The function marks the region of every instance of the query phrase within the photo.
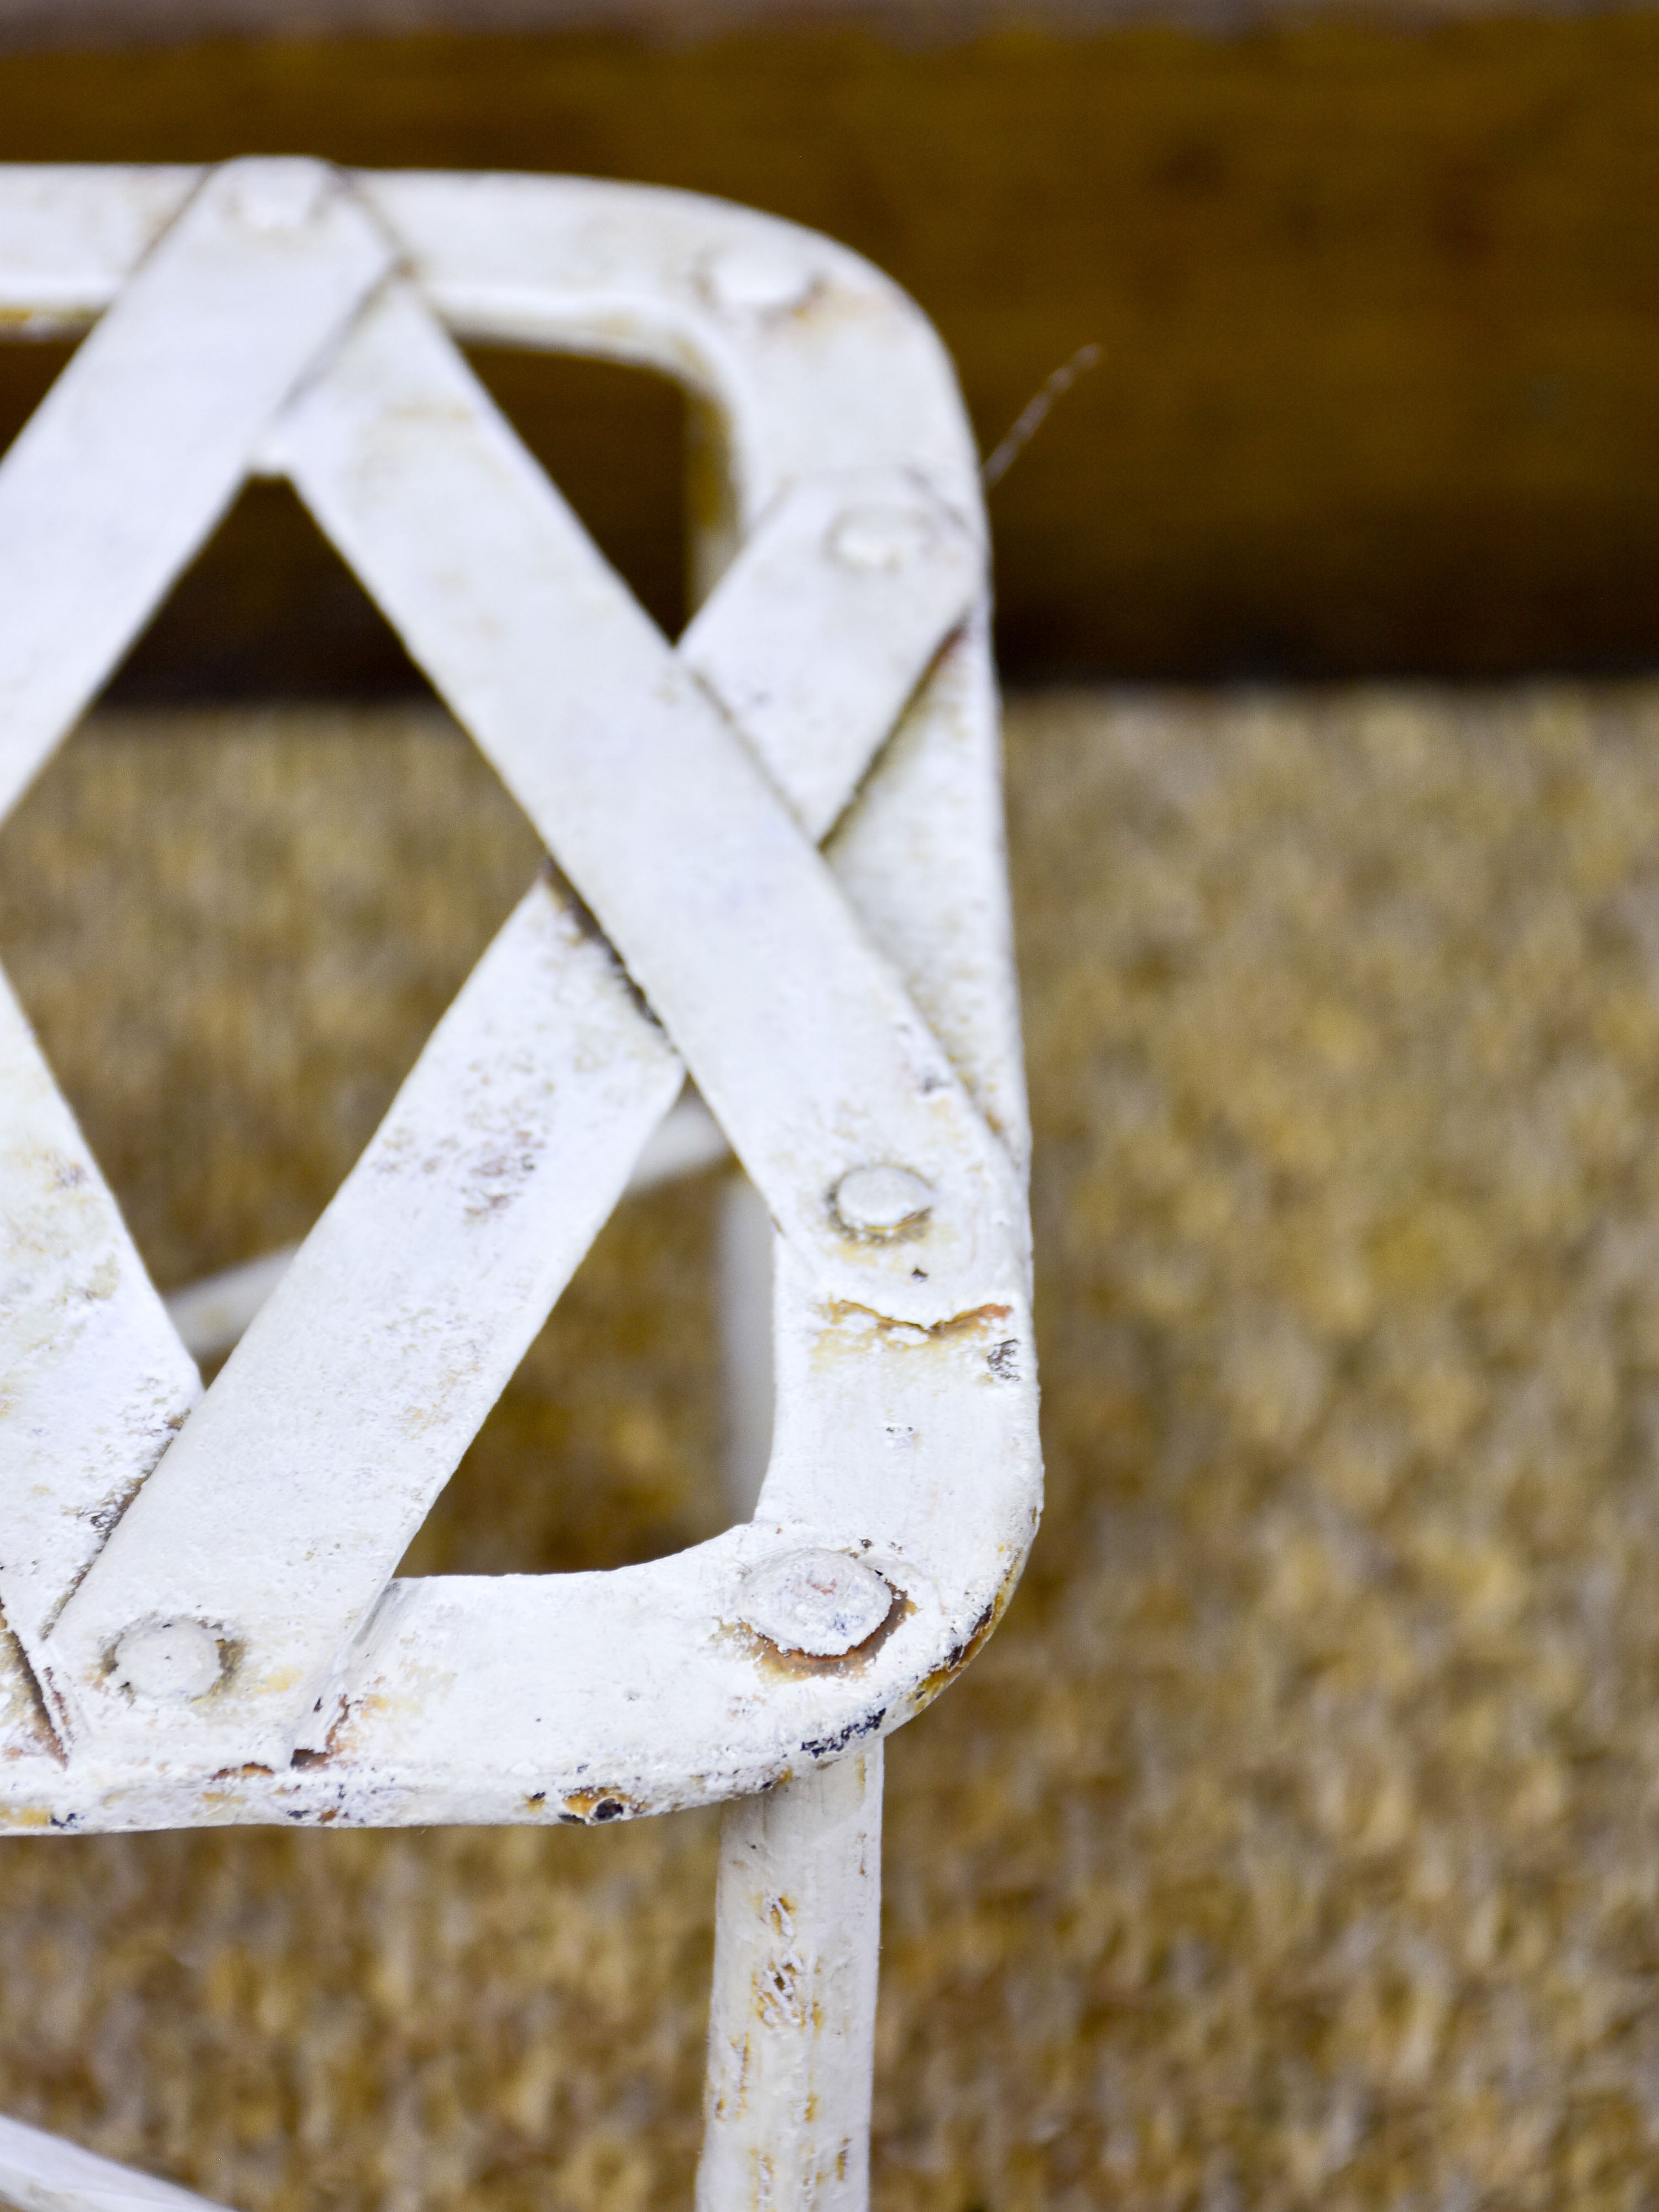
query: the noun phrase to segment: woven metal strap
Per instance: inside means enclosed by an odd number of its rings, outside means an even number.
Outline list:
[[[1036,1478],[1018,1097],[995,970],[997,844],[987,762],[981,528],[960,471],[894,447],[908,389],[857,440],[839,418],[817,438],[772,392],[785,324],[851,274],[792,274],[789,234],[730,237],[729,212],[599,186],[559,204],[565,258],[588,267],[561,305],[526,239],[550,203],[525,198],[483,246],[467,180],[346,180],[312,162],[256,162],[146,190],[129,269],[82,279],[104,315],[0,471],[0,552],[15,618],[0,648],[0,777],[15,794],[88,701],[252,467],[284,471],[544,836],[562,874],[532,886],[446,1016],[374,1140],[233,1358],[204,1397],[16,1008],[0,1005],[8,1129],[0,1184],[15,1255],[0,1328],[11,1394],[0,1431],[0,1602],[43,1691],[68,1764],[51,1792],[67,1819],[258,1817],[519,1817],[644,1809],[750,1789],[925,1703],[988,1622],[1030,1540]],[[777,1444],[756,1522],[678,1559],[611,1576],[393,1585],[395,1563],[615,1200],[689,1068],[768,1202],[781,1234]],[[617,319],[593,234],[656,199],[654,294],[634,320],[723,331],[737,498],[730,566],[677,649],[645,617],[472,377],[447,325]],[[953,399],[928,362],[933,404],[961,447]],[[517,291],[500,270],[503,236],[522,257]]]

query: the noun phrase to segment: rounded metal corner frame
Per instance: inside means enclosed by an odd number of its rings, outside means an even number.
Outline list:
[[[213,1532],[182,1549],[167,1472],[236,1368],[240,1352],[194,1414],[193,1368],[157,1331],[154,1295],[15,1006],[0,1025],[0,1091],[13,1131],[0,1171],[15,1255],[68,1240],[0,1313],[0,1357],[22,1382],[0,1450],[1,1590],[10,1645],[0,1680],[0,1826],[76,1830],[229,1822],[606,1821],[765,1790],[885,1734],[926,1705],[989,1634],[1024,1563],[1041,1501],[1024,1188],[1027,1146],[1000,833],[997,729],[976,457],[947,358],[906,295],[852,252],[785,222],[685,193],[568,179],[330,173],[321,190],[374,232],[329,341],[238,465],[288,471],[521,799],[688,1062],[778,1220],[776,1443],[754,1521],[679,1555],[605,1574],[387,1580],[407,1530],[380,1528],[329,1654],[264,1652],[216,1582]],[[714,733],[707,757],[754,816],[781,882],[836,936],[820,975],[807,923],[778,925],[793,979],[678,958],[673,884],[636,910],[602,842],[562,844],[575,802],[474,711],[447,646],[424,652],[420,579],[374,571],[374,532],[397,521],[374,469],[420,471],[419,391],[453,392],[472,441],[454,465],[507,470],[512,498],[537,501],[447,339],[568,350],[653,367],[687,386],[718,426],[725,465],[697,520],[705,604],[678,649],[641,642],[640,684],[674,682],[683,720],[710,695],[762,758],[751,787]],[[24,337],[96,325],[216,191],[259,242],[298,222],[282,198],[306,163],[220,169],[0,169],[0,314]],[[679,1062],[619,1024],[609,947],[576,941],[568,908],[544,884],[495,1018],[507,1036],[526,973],[556,976],[554,1017],[610,1038],[633,1089],[592,1108],[595,1127],[653,1127],[679,1087]],[[145,1419],[109,1408],[45,1535],[22,1500],[60,1430],[29,1395],[37,1352],[54,1407],[127,1328]],[[813,780],[823,729],[779,653],[810,632],[805,678],[830,678],[885,621],[905,631],[879,678],[892,690],[865,758]],[[781,1561],[836,1560],[885,1590],[846,1649],[804,1650],[777,1609]],[[839,1182],[872,1168],[939,1195],[886,1229],[836,1213]],[[14,796],[85,700],[64,696],[0,763]],[[76,1249],[30,1164],[43,1151],[71,1165],[87,1235]],[[756,1043],[769,1022],[824,1040],[823,1068],[769,1066]],[[375,377],[396,378],[425,346],[393,457]],[[98,1253],[120,1279],[85,1327],[67,1311]],[[392,1140],[431,1142],[447,1093],[388,1117]],[[698,830],[704,876],[732,864],[714,812]],[[879,1051],[860,1060],[864,1004],[890,1010]],[[29,1304],[57,1267],[57,1339]],[[312,1290],[342,1268],[324,1217]],[[304,1334],[305,1252],[283,1323]],[[331,1528],[319,1526],[307,1557],[326,1583]],[[716,881],[702,927],[723,927]]]

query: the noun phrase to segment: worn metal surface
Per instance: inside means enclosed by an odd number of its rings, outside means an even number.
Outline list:
[[[18,176],[15,264],[0,269],[0,299],[57,319],[121,298],[13,456],[36,594],[56,616],[72,573],[106,615],[31,693],[27,647],[10,735],[14,788],[49,748],[196,541],[151,484],[125,542],[88,555],[97,492],[82,485],[59,539],[35,508],[57,423],[91,421],[117,453],[150,416],[189,422],[189,374],[144,354],[143,304],[201,245],[308,271],[320,332],[277,301],[289,349],[197,472],[198,507],[222,503],[252,458],[286,467],[539,824],[629,969],[538,886],[460,996],[368,1154],[152,1480],[153,1444],[117,1471],[138,1497],[17,1623],[61,1741],[19,1743],[6,1769],[15,1818],[116,1826],[198,1818],[615,1817],[759,1787],[919,1708],[994,1614],[1030,1540],[1036,1479],[1019,1188],[1022,1123],[994,828],[994,735],[980,626],[971,450],[935,343],[906,301],[848,255],[759,218],[673,196],[527,179],[338,179],[313,164],[261,162],[192,179]],[[684,1558],[585,1583],[389,1589],[394,1564],[678,1088],[681,1065],[629,988],[665,1023],[779,1221],[780,1416],[760,1520]],[[652,631],[466,372],[431,309],[471,332],[650,357],[696,383],[728,424],[732,567],[676,655]],[[776,1681],[743,1623],[745,1577],[802,1543],[876,1559],[901,1601],[878,1650]],[[927,1196],[888,1231],[835,1209],[848,1175],[902,1166]],[[837,884],[800,836],[828,830],[939,647],[954,636],[836,844]],[[198,1648],[196,1695],[161,1695],[132,1656],[168,1622]],[[338,333],[395,253],[413,268]],[[17,1328],[37,1328],[44,1279],[18,1280]],[[100,1495],[66,1506],[82,1529],[115,1486],[101,1468]],[[147,222],[161,240],[124,287]],[[37,297],[41,266],[72,272]]]
[[[730,1808],[722,1832],[703,2151],[696,2189],[699,2212],[725,2212],[734,2205],[813,2206],[825,2212],[854,2212],[866,2201],[870,2112],[867,2052],[874,2033],[879,1912],[883,1746],[878,1741],[833,1766]],[[794,2127],[779,2128],[780,2112],[799,2116]]]
[[[198,1361],[221,1357],[234,1347],[289,1269],[299,1247],[290,1243],[191,1282],[165,1297],[166,1310],[187,1352]],[[627,1188],[635,1193],[710,1165],[727,1156],[728,1149],[723,1133],[695,1094],[687,1093],[657,1127],[636,1160]],[[769,1328],[769,1310],[762,1318],[762,1334]]]
[[[973,448],[932,333],[900,295],[848,254],[763,219],[669,195],[530,179],[343,179],[317,162],[258,161],[206,175],[0,175],[0,305],[42,329],[107,309],[0,471],[0,579],[11,620],[0,648],[0,798],[15,798],[92,696],[252,466],[286,472],[519,800],[554,854],[463,987],[368,1146],[206,1394],[18,1011],[0,1024],[6,1399],[0,1405],[0,1595],[11,1635],[0,1821],[66,1831],[238,1820],[599,1822],[773,1790],[727,1827],[704,2203],[864,2201],[875,1975],[880,1739],[946,1684],[994,1625],[1035,1528],[1038,1485],[1021,1100],[997,817],[994,714]],[[680,1093],[689,1069],[775,1222],[775,1421],[755,1518],[687,1553],[607,1574],[395,1581],[395,1566]],[[635,604],[468,369],[445,325],[654,361],[695,386],[727,433],[726,493],[698,540],[707,602],[677,651]],[[756,1993],[799,1952],[811,1999],[781,2009]]]

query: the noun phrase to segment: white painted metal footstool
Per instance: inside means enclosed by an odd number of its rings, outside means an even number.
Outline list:
[[[0,808],[10,805],[93,697],[251,471],[285,473],[527,813],[554,855],[446,1014],[369,1147],[207,1393],[19,1010],[0,996],[0,1825],[26,1834],[229,1823],[605,1822],[726,1799],[701,2206],[856,2206],[865,2203],[877,1945],[881,1741],[948,1684],[993,1627],[1027,1553],[1040,1501],[1024,1190],[1026,1144],[1004,878],[983,530],[972,442],[942,349],[914,306],[866,263],[823,239],[744,210],[676,193],[556,179],[338,174],[312,161],[252,160],[220,168],[0,170],[0,308],[26,336],[94,327],[0,469]],[[682,1555],[605,1574],[394,1580],[397,1562],[680,1093],[689,1069],[775,1224],[775,1436],[754,1519]],[[702,610],[676,647],[645,617],[469,372],[456,337],[605,355],[666,370],[709,408],[725,439],[726,504],[701,530]],[[9,2123],[0,2131],[0,2193],[33,2205],[195,2199]]]

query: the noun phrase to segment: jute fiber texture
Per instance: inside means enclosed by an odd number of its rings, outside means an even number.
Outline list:
[[[1012,847],[1037,1141],[1036,1201],[1050,1506],[1006,1627],[957,1687],[891,1747],[875,2170],[881,2212],[1641,2206],[1659,2196],[1659,689],[1051,696],[1016,702],[1008,727]],[[716,1829],[700,1816],[592,1832],[208,1832],[0,1844],[0,2107],[256,2212],[643,2212],[687,2202],[696,2142]],[[0,948],[162,1284],[178,1285],[303,1233],[538,858],[533,839],[468,747],[435,715],[368,712],[101,720],[75,738],[0,837]],[[721,1525],[713,1172],[623,1208],[410,1554],[409,1571],[558,1570],[648,1557]]]

